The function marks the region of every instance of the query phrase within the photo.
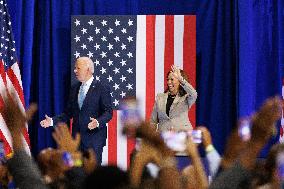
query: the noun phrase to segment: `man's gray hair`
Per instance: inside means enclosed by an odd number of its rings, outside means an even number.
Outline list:
[[[76,60],[78,61],[82,61],[88,64],[88,68],[89,67],[92,74],[94,73],[94,64],[92,60],[88,57],[81,57]]]

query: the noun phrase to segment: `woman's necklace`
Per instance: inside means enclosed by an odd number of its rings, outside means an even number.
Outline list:
[[[175,95],[171,95],[169,92],[169,97],[171,98],[175,98],[177,96]]]

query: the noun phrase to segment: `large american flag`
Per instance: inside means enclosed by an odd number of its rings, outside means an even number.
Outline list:
[[[155,95],[164,91],[166,84],[165,74],[170,70],[171,65],[175,64],[186,71],[189,76],[191,84],[195,87],[196,77],[196,16],[192,15],[141,15],[135,16],[117,15],[107,16],[72,16],[72,33],[71,35],[72,47],[71,53],[73,65],[78,57],[87,56],[93,60],[95,65],[95,79],[108,85],[111,89],[112,102],[115,109],[113,119],[109,122],[108,129],[108,137],[107,144],[104,150],[103,159],[103,164],[116,164],[122,168],[127,168],[129,164],[130,154],[134,147],[134,142],[121,135],[122,126],[119,118],[121,113],[118,108],[123,98],[130,96],[135,96],[138,100],[142,115],[147,120],[149,120],[155,100]],[[192,124],[195,125],[195,106],[193,106],[189,112],[189,116]]]
[[[15,46],[15,42],[13,38],[11,23],[6,1],[4,0],[0,0],[0,18],[1,16],[0,23],[0,77],[0,105],[3,105],[3,98],[6,94],[6,91],[12,92],[16,94],[18,103],[19,103],[22,110],[24,113],[24,107],[25,105],[21,77],[17,58]],[[0,116],[0,137],[4,142],[4,148],[7,155],[12,152],[12,147],[11,136],[1,115]],[[29,136],[26,127],[23,131],[23,135],[24,145],[27,152],[30,153],[29,142]]]

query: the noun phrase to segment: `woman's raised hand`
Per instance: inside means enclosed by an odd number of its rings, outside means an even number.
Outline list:
[[[184,80],[183,79],[183,76],[182,78],[180,70],[176,65],[172,65],[171,67],[172,71],[174,77],[180,81]]]

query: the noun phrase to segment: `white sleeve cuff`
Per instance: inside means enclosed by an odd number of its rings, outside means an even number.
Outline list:
[[[99,128],[99,121],[98,123],[97,119],[95,119],[97,123],[97,128]]]

